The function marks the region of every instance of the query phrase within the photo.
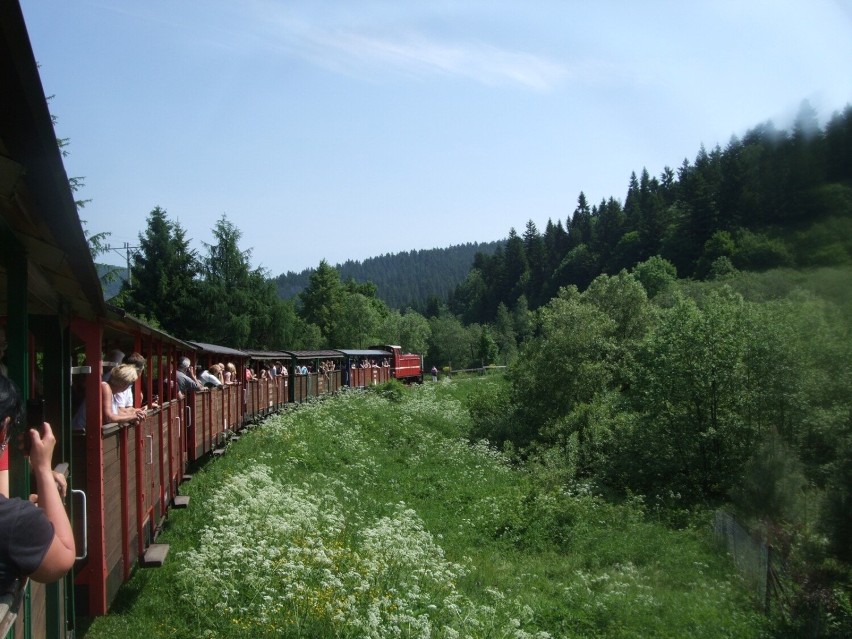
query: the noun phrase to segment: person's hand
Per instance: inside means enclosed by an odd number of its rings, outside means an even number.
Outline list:
[[[59,489],[60,496],[64,499],[67,493],[67,482],[66,478],[64,474],[53,471],[53,477],[55,481],[58,491]]]
[[[44,436],[40,435],[37,430],[32,428],[27,430],[23,436],[30,438],[29,456],[30,462],[34,469],[51,469],[53,451],[56,443],[56,439],[48,422],[43,422]]]

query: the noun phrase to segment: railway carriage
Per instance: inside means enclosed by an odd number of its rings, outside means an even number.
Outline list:
[[[186,470],[186,435],[184,430],[186,399],[168,391],[168,376],[158,372],[173,368],[175,359],[193,351],[191,345],[149,326],[114,307],[108,306],[106,313],[93,319],[71,318],[72,358],[80,365],[72,367],[75,378],[84,377],[83,384],[72,383],[72,397],[75,407],[71,433],[71,486],[82,503],[73,502],[78,516],[74,522],[77,547],[84,549],[74,569],[77,609],[83,614],[104,614],[119,588],[139,561],[144,561],[153,545]],[[145,372],[134,386],[134,405],[138,407],[156,397],[160,400],[156,408],[148,410],[143,422],[125,424],[103,423],[100,403],[102,374],[105,366],[101,353],[110,351],[141,352],[147,360]]]
[[[294,372],[290,377],[290,402],[302,402],[312,397],[316,397],[335,392],[341,388],[341,364],[343,357],[340,351],[332,350],[301,350],[297,351],[284,351],[286,358],[285,362],[289,362],[288,368]],[[321,362],[332,361],[335,366],[334,370],[323,372],[321,368]],[[306,372],[295,372],[298,370],[305,370]]]
[[[352,388],[362,388],[387,382],[390,378],[390,368],[383,366],[372,366],[373,362],[380,363],[391,356],[387,350],[375,349],[341,349],[337,351],[343,355],[342,372],[342,384]]]
[[[247,382],[246,396],[247,412],[253,418],[258,418],[279,410],[285,404],[290,401],[290,382],[289,375],[263,378],[260,374],[260,367],[269,367],[279,361],[284,362],[290,357],[282,351],[246,350],[256,379]]]
[[[248,360],[248,354],[239,350],[224,346],[192,341],[191,343],[196,349],[196,358],[190,357],[193,366],[198,362],[205,368],[214,363],[229,362],[234,364],[238,372],[235,383],[193,394],[187,399],[186,418],[185,422],[187,431],[187,452],[190,461],[197,461],[223,443],[228,435],[239,429],[244,421],[247,408],[243,373]]]

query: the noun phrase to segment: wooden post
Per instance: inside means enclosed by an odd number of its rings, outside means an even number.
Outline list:
[[[89,587],[89,614],[96,617],[107,613],[107,594],[106,590],[107,572],[104,529],[105,523],[103,446],[102,431],[102,416],[100,400],[102,327],[95,322],[74,318],[71,325],[73,331],[84,340],[86,361],[93,369],[86,382],[86,432],[85,441],[87,477],[86,487],[88,510],[88,562],[79,579]]]

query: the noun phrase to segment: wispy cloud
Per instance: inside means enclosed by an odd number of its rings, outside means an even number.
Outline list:
[[[489,86],[513,85],[538,91],[547,91],[553,88],[567,76],[567,70],[560,64],[529,53],[511,51],[480,43],[444,43],[414,34],[403,38],[382,38],[353,33],[316,34],[315,42],[336,68],[349,68],[356,72],[372,69],[391,69],[416,75],[439,74],[462,77]]]
[[[392,33],[377,32],[375,26],[326,26],[301,20],[279,13],[273,17],[268,12],[270,5],[264,5],[266,14],[262,22],[263,41],[265,45],[334,71],[360,77],[375,77],[377,73],[393,72],[420,77],[439,75],[465,78],[487,86],[513,86],[544,93],[555,88],[570,74],[563,64],[536,54],[513,50],[475,41],[460,42],[430,36],[416,30],[394,29]]]

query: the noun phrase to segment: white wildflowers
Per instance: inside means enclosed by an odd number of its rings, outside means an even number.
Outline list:
[[[444,438],[419,425],[427,420],[466,420],[462,407],[453,401],[439,401],[425,389],[396,404],[374,393],[344,393],[330,401],[311,403],[269,418],[255,434],[270,441],[251,467],[227,477],[204,506],[207,519],[194,549],[181,554],[179,576],[183,596],[196,607],[198,636],[321,636],[383,639],[387,637],[548,638],[548,633],[530,633],[523,629],[533,623],[532,610],[495,588],[488,589],[488,605],[474,602],[460,592],[457,584],[468,575],[466,566],[446,559],[440,536],[432,535],[414,509],[405,503],[367,504],[360,488],[375,481],[381,470],[365,434],[373,414],[392,412],[392,421],[408,445],[399,452],[411,473],[418,474],[421,457],[437,454],[465,460],[463,482],[479,482],[510,470],[484,442],[471,447],[466,441]],[[491,527],[501,511],[501,498],[492,497],[470,509],[479,526]],[[309,448],[299,429],[321,430],[326,446]],[[290,483],[289,475],[313,466],[321,457],[323,472],[310,472],[310,480]],[[267,453],[280,447],[281,457]]]

